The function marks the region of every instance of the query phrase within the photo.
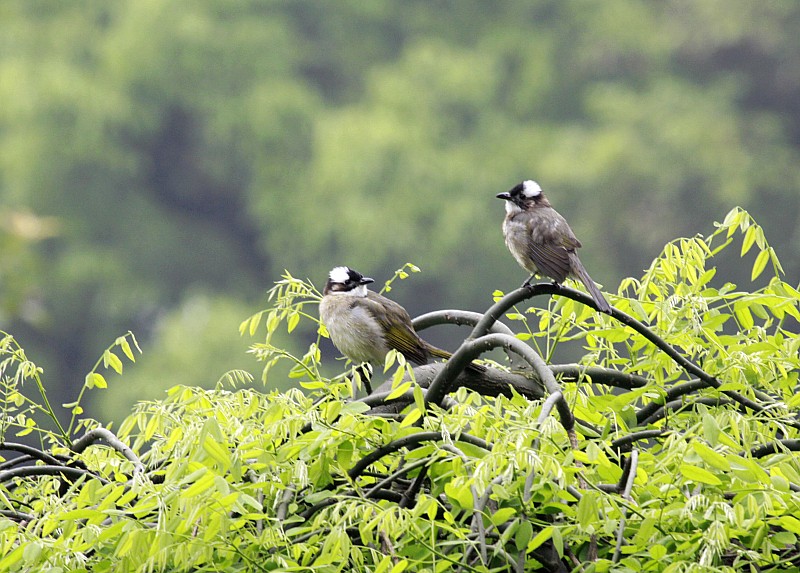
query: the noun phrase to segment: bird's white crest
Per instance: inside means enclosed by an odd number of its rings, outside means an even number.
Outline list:
[[[330,280],[334,283],[338,283],[345,284],[349,279],[349,273],[350,269],[345,266],[334,267],[330,272],[329,275]]]
[[[522,194],[526,197],[530,198],[535,197],[541,194],[542,192],[541,188],[538,183],[532,180],[527,180],[523,182],[523,187]]]

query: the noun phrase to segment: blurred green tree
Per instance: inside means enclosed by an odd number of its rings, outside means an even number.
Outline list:
[[[168,0],[69,3],[11,0],[0,5],[4,31],[0,53],[0,198],[5,222],[18,214],[49,223],[52,233],[21,239],[9,222],[0,226],[5,250],[0,264],[2,321],[63,387],[78,385],[102,348],[130,329],[144,342],[140,391],[150,397],[170,382],[153,379],[146,364],[172,354],[157,320],[192,306],[192,293],[203,292],[222,317],[239,304],[257,306],[265,288],[287,268],[318,282],[333,264],[350,264],[381,280],[406,261],[417,263],[425,273],[396,296],[412,313],[448,306],[483,309],[495,286],[514,286],[524,278],[503,247],[499,229],[503,209],[492,196],[528,176],[538,179],[585,245],[581,256],[594,277],[612,290],[621,277],[637,274],[669,237],[693,233],[739,203],[771,229],[789,278],[800,276],[800,180],[798,149],[800,142],[800,5],[790,2],[609,1],[593,4],[547,0],[493,4],[474,1],[361,2]],[[215,352],[201,353],[208,373],[244,365],[237,354],[221,364]],[[727,275],[748,281],[745,266]]]

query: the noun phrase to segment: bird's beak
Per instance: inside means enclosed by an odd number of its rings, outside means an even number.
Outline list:
[[[496,197],[502,199],[506,200],[510,200],[511,198],[511,196],[509,192],[503,192],[498,194],[497,193]]]
[[[359,282],[360,285],[364,285],[369,284],[374,282],[374,279],[367,277],[362,277],[360,281]]]

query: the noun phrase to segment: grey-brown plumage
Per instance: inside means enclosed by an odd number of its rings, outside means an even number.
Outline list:
[[[563,216],[553,209],[538,184],[530,179],[518,184],[509,191],[496,196],[505,200],[506,214],[502,227],[506,245],[519,264],[532,275],[522,286],[528,286],[531,280],[537,274],[551,278],[557,283],[561,283],[569,277],[580,280],[588,290],[599,310],[608,314],[612,309],[581,263],[576,250],[582,246]]]
[[[367,289],[367,285],[375,281],[347,267],[336,267],[330,273],[319,308],[320,317],[337,349],[355,363],[367,362],[373,365],[382,367],[387,353],[394,348],[415,364],[427,364],[434,358],[449,358],[451,354],[432,345],[421,339],[415,331],[408,313],[402,306],[391,300]]]

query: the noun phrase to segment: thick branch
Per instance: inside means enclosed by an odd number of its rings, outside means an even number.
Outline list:
[[[0,465],[0,469],[6,469],[10,467],[36,459],[45,462],[46,464],[56,466],[61,464],[61,461],[50,455],[34,447],[23,444],[11,442],[0,442],[0,450],[21,452],[26,455],[9,460]]]
[[[432,311],[417,317],[412,321],[415,330],[419,331],[434,326],[442,324],[468,325],[474,327],[484,318],[483,314],[474,311],[452,310]],[[525,370],[528,366],[523,357],[511,351],[509,358],[512,370]],[[503,334],[514,335],[513,331],[506,325],[499,321],[495,321],[488,330],[487,332]]]
[[[523,357],[543,383],[549,394],[560,392],[561,388],[550,370],[539,355],[530,347],[515,337],[504,334],[488,334],[474,340],[466,339],[430,385],[426,402],[438,403],[449,389],[457,375],[475,358],[483,352],[500,347],[512,350]],[[557,405],[562,424],[569,432],[574,428],[574,418],[565,400],[560,400]]]
[[[97,428],[87,432],[79,439],[74,442],[71,449],[78,454],[91,445],[99,441],[103,441],[134,464],[134,473],[143,473],[145,468],[143,464],[136,455],[131,448],[124,443],[114,434],[110,431],[104,428]]]
[[[37,466],[26,466],[0,472],[0,483],[4,483],[16,477],[38,476],[49,475],[59,475],[70,480],[74,481],[84,476],[90,479],[96,479],[107,485],[109,481],[88,471],[83,469],[64,466],[39,465]]]
[[[781,439],[759,446],[753,448],[749,451],[753,458],[760,458],[768,455],[775,454],[793,452],[800,452],[800,439]],[[744,456],[744,453],[739,454]]]
[[[665,392],[663,400],[654,400],[641,408],[636,414],[638,423],[645,419],[649,418],[653,414],[665,403],[670,402],[680,397],[694,392],[707,386],[702,380],[694,379],[683,383],[674,385]]]
[[[646,377],[620,372],[613,369],[599,367],[585,366],[578,364],[563,364],[559,365],[551,365],[550,368],[555,375],[561,375],[561,381],[576,382],[585,377],[590,377],[593,384],[601,384],[620,388],[629,389],[640,388],[646,386],[649,382]]]
[[[542,385],[532,378],[530,372],[528,376],[520,374],[487,367],[485,371],[480,373],[467,368],[458,375],[446,391],[451,392],[460,387],[465,387],[475,391],[485,396],[512,395],[512,390],[529,399],[536,400],[545,396]],[[423,388],[429,388],[434,379],[438,376],[445,367],[444,361],[416,367],[413,369],[416,382]],[[391,381],[386,381],[376,389],[374,394],[367,398],[359,400],[372,405],[380,404],[381,398],[387,396],[391,390]],[[409,403],[414,397],[410,394],[404,403]],[[402,408],[403,400],[399,400],[398,405]],[[447,406],[446,402],[442,402],[443,407]]]

